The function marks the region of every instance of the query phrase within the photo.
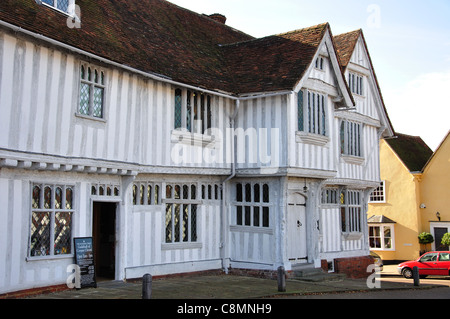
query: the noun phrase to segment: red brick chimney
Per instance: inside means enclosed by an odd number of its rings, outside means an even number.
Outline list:
[[[218,13],[214,13],[214,14],[209,15],[209,19],[210,18],[220,23],[225,24],[227,19],[224,15]]]

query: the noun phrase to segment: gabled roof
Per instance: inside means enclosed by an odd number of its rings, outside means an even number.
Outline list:
[[[449,139],[450,139],[450,130],[449,130],[446,135],[437,148],[428,160],[426,164],[424,165],[423,170],[424,172],[428,166],[429,167],[431,162],[435,157],[437,153],[441,151],[445,142]]]
[[[433,152],[423,140],[418,136],[412,136],[404,134],[396,133],[396,138],[390,139],[386,139],[386,141],[393,150],[408,169],[411,172],[421,172],[427,162],[433,154]]]
[[[345,70],[347,67],[355,48],[357,41],[362,33],[361,29],[343,34],[337,35],[334,38],[335,43],[336,47],[340,60],[342,68]]]
[[[328,23],[286,33],[257,39],[240,31],[234,29],[208,16],[195,13],[164,0],[75,0],[81,11],[81,28],[68,28],[67,23],[67,16],[43,4],[38,5],[35,0],[0,0],[0,20],[20,28],[116,63],[150,74],[157,75],[178,82],[214,91],[232,94],[282,91],[294,89],[312,63],[327,30],[332,38],[330,27]],[[349,93],[345,78],[341,84],[346,86]]]
[[[342,70],[345,71],[355,50],[356,45],[360,37],[366,51],[370,67],[379,95],[385,116],[386,116],[387,134],[384,135],[384,137],[389,137],[395,135],[395,132],[391,121],[388,115],[384,100],[382,95],[380,86],[373,65],[364,35],[362,29],[357,30],[335,36],[334,41],[340,59]]]
[[[296,83],[300,80],[311,63],[326,32],[329,27],[328,23],[318,25],[286,33],[223,46],[223,50],[231,73],[233,74],[235,82],[240,84],[238,90],[242,93],[263,92],[268,91],[291,90],[294,88]]]

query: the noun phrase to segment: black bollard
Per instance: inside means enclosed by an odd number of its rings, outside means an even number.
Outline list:
[[[418,287],[419,285],[420,287],[420,284],[419,269],[416,265],[414,268],[413,266],[413,272],[414,286]]]
[[[282,266],[281,265],[278,269],[277,277],[278,283],[278,291],[281,292],[286,292],[286,279],[285,268]]]
[[[142,299],[151,299],[152,291],[152,277],[150,274],[146,274],[145,276],[144,274],[142,285]]]

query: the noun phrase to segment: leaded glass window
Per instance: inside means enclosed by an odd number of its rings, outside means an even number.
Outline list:
[[[349,73],[349,85],[351,92],[360,95],[364,95],[364,77],[353,73]]]
[[[358,233],[362,232],[362,195],[361,191],[355,190],[342,189],[340,196],[341,220],[341,226],[342,232],[347,233]]]
[[[43,3],[52,7],[65,13],[69,13],[69,7],[72,3],[72,5],[76,4],[74,0],[42,0],[42,4]]]
[[[318,135],[327,136],[327,117],[326,106],[327,96],[323,94],[318,93],[307,90],[306,92],[300,91],[298,94],[298,103],[297,107],[298,111],[298,115],[297,119],[298,125],[298,131],[302,131],[305,132]]]
[[[133,191],[133,206],[142,206],[159,205],[161,204],[160,191],[161,187],[160,184],[155,183],[151,182],[135,182],[132,189]]]
[[[72,253],[72,224],[74,209],[73,200],[74,188],[73,186],[33,184],[31,194],[31,215],[30,238],[29,256],[32,257],[67,255]]]
[[[169,244],[180,243],[192,243],[197,242],[198,238],[197,233],[197,188],[195,185],[179,184],[173,185],[166,185],[166,200],[165,229],[165,243]]]
[[[174,124],[175,129],[178,129],[182,127],[182,90],[180,89],[176,89],[175,92],[175,112],[174,116],[175,120],[175,126]]]
[[[212,108],[213,98],[210,96],[203,93],[187,90],[175,89],[174,110],[174,129],[184,129],[192,133],[205,134],[210,134],[210,130],[212,127],[212,114],[213,112]]]
[[[304,119],[303,100],[303,91],[300,90],[298,94],[298,131],[304,131]]]
[[[362,147],[361,143],[362,139],[362,124],[354,122],[346,121],[342,121],[340,127],[340,140],[341,154],[346,155],[361,157],[362,155]]]
[[[99,68],[86,64],[82,64],[80,67],[80,88],[79,101],[78,114],[98,118],[104,118],[104,103],[105,81],[105,72]]]

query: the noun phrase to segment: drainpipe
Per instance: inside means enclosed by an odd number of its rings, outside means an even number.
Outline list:
[[[231,159],[231,175],[225,179],[222,183],[223,199],[222,197],[221,231],[221,244],[220,244],[222,260],[222,267],[225,273],[228,274],[229,264],[228,241],[229,222],[228,219],[226,200],[228,196],[226,185],[229,181],[235,177],[236,173],[236,158],[235,160],[236,152],[236,147],[234,139],[235,121],[240,108],[240,101],[241,100],[237,99],[234,114],[230,117],[231,135],[231,150],[232,154]]]

